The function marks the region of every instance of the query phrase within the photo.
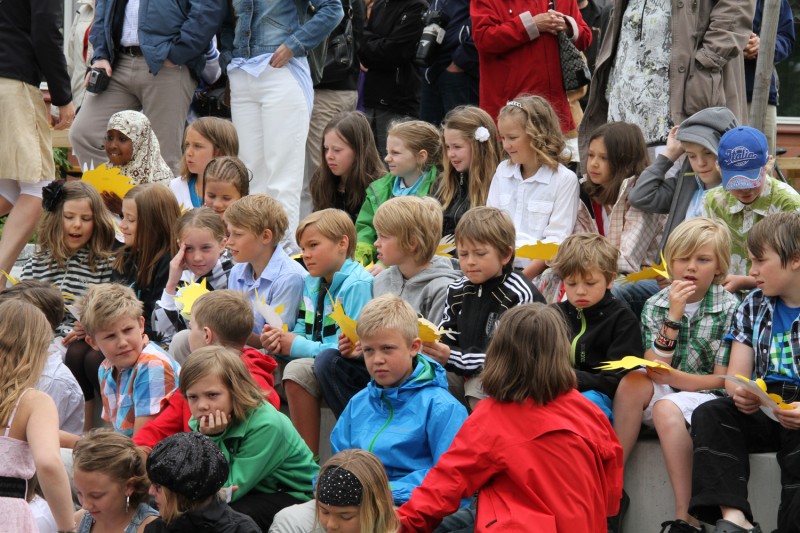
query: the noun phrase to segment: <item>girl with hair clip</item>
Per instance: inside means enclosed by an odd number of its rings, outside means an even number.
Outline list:
[[[460,500],[479,491],[475,531],[529,531],[535,523],[536,530],[566,533],[577,531],[607,531],[607,517],[617,513],[623,485],[622,449],[606,416],[576,389],[576,378],[570,363],[570,341],[565,322],[559,310],[538,302],[514,307],[503,315],[486,354],[486,364],[482,374],[483,389],[490,397],[480,402],[458,432],[449,448],[398,512],[405,531],[431,532],[445,516],[458,510]],[[520,420],[537,421],[533,424],[519,424]]]
[[[100,196],[94,187],[82,181],[71,181],[66,183],[54,182],[43,189],[43,206],[45,211],[39,222],[37,230],[38,244],[36,253],[23,267],[22,279],[42,281],[57,287],[64,295],[65,305],[84,295],[91,284],[108,283],[112,277],[113,267],[112,249],[115,245],[113,222]],[[55,334],[62,338],[64,363],[71,371],[80,385],[86,402],[85,429],[90,427],[94,405],[95,390],[99,390],[98,369],[103,359],[102,354],[93,350],[85,341],[85,332],[78,319],[72,312],[69,305],[62,321]]]
[[[309,185],[314,211],[330,208],[340,209],[347,212],[354,222],[365,200],[367,187],[374,181],[386,174],[386,168],[380,158],[370,125],[363,113],[356,111],[350,111],[335,115],[323,130],[321,150],[321,163],[312,177]]]
[[[255,382],[239,356],[222,346],[209,346],[194,351],[181,370],[180,389],[187,401],[192,414],[188,427],[208,436],[222,452],[230,467],[224,487],[239,487],[231,495],[231,508],[251,517],[264,532],[268,530],[276,513],[285,507],[308,501],[313,497],[312,481],[318,470],[311,452],[286,416],[278,411],[264,399],[264,392]]]
[[[222,156],[237,156],[239,151],[239,142],[236,130],[231,121],[216,117],[200,117],[185,128],[183,147],[183,155],[180,162],[179,175],[170,181],[169,186],[181,206],[182,210],[204,206],[204,176],[207,165],[215,158]]]
[[[160,518],[144,528],[146,533],[261,533],[260,529],[250,517],[232,510],[227,504],[219,491],[228,479],[229,465],[221,451],[208,437],[196,432],[185,432],[166,437],[153,448],[147,460],[147,473],[151,481],[150,492],[159,507]]]
[[[441,178],[436,185],[434,195],[444,208],[443,236],[454,235],[456,225],[464,213],[472,207],[485,205],[491,181],[500,160],[500,149],[495,124],[488,113],[475,106],[459,106],[446,114],[442,127],[442,142],[445,151]]]
[[[212,208],[221,220],[229,205],[241,198],[249,195],[250,182],[252,174],[238,157],[232,156],[223,156],[211,160],[205,168],[202,192],[205,207]]]
[[[322,467],[316,483],[316,513],[319,524],[325,533],[343,532],[352,533],[395,533],[399,530],[400,524],[395,513],[391,490],[385,470],[379,459],[373,454],[367,451],[358,449],[347,449],[331,457]]]
[[[115,259],[112,281],[124,284],[132,288],[144,305],[145,332],[153,342],[159,343],[158,336],[151,326],[150,318],[155,308],[155,304],[165,287],[169,277],[170,262],[177,249],[176,222],[181,215],[178,203],[168,188],[158,184],[143,184],[135,187],[126,194],[122,202],[122,219],[120,229],[124,239],[124,246]]]
[[[521,96],[509,102],[500,111],[498,117],[498,128],[504,150],[509,157],[498,165],[489,190],[486,205],[499,208],[507,212],[514,222],[518,241],[542,241],[559,243],[573,232],[577,216],[579,200],[579,184],[575,174],[565,166],[569,161],[569,156],[564,153],[565,144],[556,114],[546,99],[539,96]],[[517,259],[517,266],[524,266],[523,273],[532,280],[546,269],[544,260],[536,259],[526,264]]]
[[[52,330],[44,314],[31,304],[15,299],[0,303],[0,426],[3,432],[0,436],[0,477],[3,489],[0,495],[0,510],[5,530],[17,533],[37,533],[38,529],[25,498],[27,481],[36,473],[41,483],[44,495],[54,516],[59,530],[73,532],[75,528],[69,482],[60,456],[58,431],[59,419],[53,400],[45,393],[33,389],[41,374],[47,359],[47,348],[52,338]]]
[[[374,243],[377,237],[373,222],[374,215],[380,205],[392,197],[414,195],[422,197],[428,195],[438,176],[441,153],[440,131],[425,121],[413,120],[393,124],[389,129],[387,139],[387,155],[384,159],[388,165],[389,173],[368,185],[366,192],[366,198],[356,219],[357,240],[355,260],[365,265],[376,260]],[[375,276],[384,269],[379,263],[369,270]]]
[[[83,508],[74,514],[78,533],[97,533],[105,531],[121,531],[125,533],[144,533],[146,525],[158,517],[158,512],[148,505],[148,490],[150,485],[145,468],[146,456],[143,450],[137,447],[129,437],[109,430],[95,430],[83,436],[75,445],[73,452],[73,479],[78,498]]]
[[[586,165],[587,175],[581,179],[581,199],[575,231],[597,233],[606,237],[620,252],[618,263],[618,273],[627,274],[640,271],[642,266],[657,260],[660,237],[663,230],[666,215],[645,212],[631,206],[628,197],[640,174],[650,165],[644,138],[638,126],[622,122],[607,123],[596,129],[590,139]]]
[[[180,353],[188,356],[188,332],[179,338],[175,334],[189,329],[189,323],[181,314],[176,304],[175,298],[180,284],[201,283],[205,281],[207,290],[227,289],[228,274],[234,264],[225,249],[226,232],[223,220],[209,208],[204,207],[190,210],[180,217],[175,231],[181,245],[169,264],[169,275],[160,299],[155,303],[152,319],[152,327],[165,345],[170,345],[174,341],[182,346],[169,347],[180,364],[185,358],[176,357],[175,349],[181,349]]]

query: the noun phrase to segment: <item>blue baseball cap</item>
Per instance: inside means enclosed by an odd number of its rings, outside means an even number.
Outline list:
[[[739,190],[757,188],[763,183],[766,175],[765,166],[769,158],[767,140],[763,133],[757,129],[750,127],[743,126],[729,130],[721,137],[718,150],[718,163],[721,171],[722,185],[725,190]]]

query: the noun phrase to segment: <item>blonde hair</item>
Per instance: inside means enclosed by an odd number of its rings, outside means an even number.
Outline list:
[[[441,144],[445,147],[444,133],[447,129],[457,131],[471,147],[472,158],[468,172],[468,187],[469,205],[473,207],[485,205],[490,184],[500,160],[501,148],[498,143],[498,135],[496,126],[490,115],[479,107],[471,106],[460,106],[453,109],[445,116],[442,128]],[[444,149],[442,159],[443,172],[436,195],[443,207],[447,209],[456,197],[457,193],[460,188],[458,174],[452,166]],[[489,139],[483,142],[476,140],[476,130],[482,126],[488,131]]]
[[[562,280],[577,274],[585,277],[590,269],[597,269],[601,271],[607,283],[614,279],[617,273],[617,265],[620,251],[604,237],[600,235],[591,233],[580,233],[572,235],[563,240],[550,264],[554,271]]]
[[[203,187],[203,197],[205,197],[205,188],[208,183],[228,183],[233,184],[240,196],[243,197],[249,195],[250,174],[249,171],[242,161],[237,156],[222,156],[211,160],[206,167],[204,174]]]
[[[66,246],[64,235],[64,206],[67,201],[78,200],[88,200],[93,219],[93,227],[92,234],[85,247],[88,252],[87,266],[94,272],[99,261],[110,257],[115,241],[114,223],[99,194],[94,187],[83,181],[70,181],[63,184],[63,197],[53,211],[45,210],[40,219],[37,226],[37,254],[48,256],[49,266],[54,263],[61,269],[66,268],[66,262],[75,253]]]
[[[400,248],[406,254],[412,255],[416,264],[423,264],[432,260],[437,248],[442,231],[443,219],[442,208],[438,201],[430,197],[404,196],[392,198],[380,205],[374,215],[373,224],[375,229],[378,234],[396,237]]]
[[[133,492],[130,496],[130,505],[134,508],[148,500],[148,491],[150,483],[146,473],[146,453],[135,445],[131,438],[109,429],[97,429],[84,434],[76,443],[73,450],[73,468],[86,472],[99,472],[105,474],[114,481],[123,484],[132,483]]]
[[[185,398],[188,389],[201,379],[211,376],[218,378],[226,387],[230,393],[232,405],[232,413],[231,417],[234,422],[241,422],[245,420],[249,412],[259,407],[264,401],[267,393],[258,386],[242,361],[239,353],[235,353],[229,349],[221,346],[212,345],[195,350],[187,360],[181,370],[180,377],[180,389]]]
[[[397,122],[393,123],[388,129],[387,136],[392,136],[402,141],[404,145],[418,157],[420,156],[422,151],[427,152],[420,169],[424,172],[431,168],[436,167],[438,171],[441,159],[442,148],[439,131],[434,126],[427,122],[418,120],[409,120],[411,121]]]
[[[226,290],[214,290],[199,297],[193,304],[191,318],[200,328],[207,327],[213,331],[219,339],[221,345],[239,350],[242,349],[254,327],[253,309],[242,291]]]
[[[157,264],[164,254],[174,255],[178,249],[175,231],[176,222],[181,216],[180,207],[174,195],[170,189],[158,183],[139,184],[131,189],[122,200],[133,200],[136,207],[137,224],[133,247],[126,245],[123,249],[124,253],[119,253],[113,266],[117,272],[123,273],[129,268],[133,268],[137,271],[135,281],[138,287],[146,287],[151,284]]]
[[[506,273],[510,272],[513,267],[516,234],[513,222],[507,213],[497,208],[484,206],[470,208],[462,217],[455,228],[455,242],[457,247],[462,243],[469,241],[473,243],[479,243],[488,245],[496,249],[501,258],[511,252],[511,258],[502,270]]]
[[[3,385],[0,389],[0,427],[6,427],[12,412],[23,392],[36,384],[42,372],[48,356],[48,346],[53,337],[52,329],[45,315],[31,303],[16,298],[0,302],[0,373]]]
[[[359,449],[348,449],[338,453],[329,459],[321,468],[317,479],[321,479],[325,473],[331,470],[342,468],[354,475],[362,485],[362,496],[359,508],[360,533],[396,533],[400,528],[400,523],[395,513],[392,494],[384,466],[375,455],[367,451]],[[317,522],[319,514],[319,500],[315,497]]]
[[[362,308],[357,325],[357,332],[359,337],[371,337],[383,330],[395,330],[410,344],[418,337],[418,322],[416,313],[409,303],[398,296],[390,294],[386,294],[370,301]]]
[[[544,405],[577,386],[577,380],[570,362],[570,338],[565,320],[559,309],[540,303],[518,305],[501,315],[497,330],[487,349],[485,366],[482,376],[483,390],[490,396],[500,402],[523,402],[530,398],[537,404]]]
[[[498,115],[498,121],[503,118],[513,118],[524,130],[531,146],[536,155],[538,163],[554,170],[561,164],[569,164],[570,157],[565,152],[565,141],[561,131],[559,120],[549,103],[545,98],[533,95],[521,95],[502,108]]]
[[[303,219],[298,226],[295,234],[297,243],[300,243],[303,233],[308,227],[313,225],[322,236],[336,243],[338,243],[345,236],[348,240],[348,247],[346,253],[348,258],[352,259],[355,250],[357,237],[354,223],[347,213],[337,209],[330,208],[312,213]]]
[[[800,215],[796,212],[782,212],[767,216],[756,224],[748,234],[747,239],[747,248],[752,255],[758,258],[763,256],[766,247],[773,249],[780,258],[782,268],[786,268],[790,260],[800,257]]]
[[[207,140],[214,146],[214,156],[237,156],[239,152],[239,142],[236,130],[231,121],[216,117],[200,117],[186,127],[184,137],[184,146],[185,146],[187,134],[191,129]],[[179,171],[180,177],[184,180],[188,180],[191,174],[188,169],[184,150],[184,154],[180,160]]]
[[[117,283],[107,283],[91,285],[84,296],[79,300],[77,304],[82,324],[88,336],[93,336],[105,327],[122,318],[132,318],[137,320],[142,317],[143,305],[131,288]]]
[[[693,254],[701,247],[707,245],[711,245],[720,273],[714,276],[713,284],[722,284],[727,275],[731,259],[731,237],[727,226],[713,219],[701,217],[697,217],[683,222],[676,227],[670,234],[665,245],[664,256],[668,272],[672,278],[671,264],[674,260],[687,258]]]
[[[63,298],[62,294],[55,286],[39,280],[22,280],[0,292],[0,302],[12,299],[15,299],[28,302],[43,312],[54,331],[64,321],[65,310]]]
[[[162,520],[168,524],[178,518],[185,513],[206,507],[210,503],[215,500],[224,503],[224,500],[219,493],[199,500],[193,500],[182,494],[171,490],[164,485],[160,485],[160,489],[164,496],[164,504],[157,509]]]
[[[205,207],[191,209],[182,215],[177,224],[176,234],[181,241],[185,240],[185,235],[189,230],[194,229],[209,231],[218,243],[222,243],[226,237],[226,233],[224,224],[220,218],[211,208]]]
[[[272,241],[275,246],[280,242],[289,226],[287,214],[281,203],[265,194],[255,194],[245,196],[234,202],[225,210],[224,219],[226,223],[236,227],[245,229],[258,236],[268,229],[272,232]]]

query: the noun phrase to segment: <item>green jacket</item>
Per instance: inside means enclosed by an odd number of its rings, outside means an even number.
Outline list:
[[[225,486],[239,486],[232,494],[232,502],[240,499],[252,490],[264,493],[275,493],[282,492],[300,500],[309,500],[313,498],[312,483],[319,470],[309,449],[287,417],[265,402],[259,407],[249,412],[246,420],[229,426],[223,433],[209,436],[221,450],[229,464],[230,472]],[[193,417],[189,422],[190,429],[197,431],[199,422]]]
[[[392,193],[395,177],[390,173],[373,182],[367,187],[365,201],[356,219],[357,243],[354,259],[364,266],[376,260],[374,243],[377,237],[373,224],[374,215],[380,205],[393,197]],[[437,168],[433,166],[421,177],[423,181],[415,194],[420,197],[428,196],[432,186],[438,176]]]

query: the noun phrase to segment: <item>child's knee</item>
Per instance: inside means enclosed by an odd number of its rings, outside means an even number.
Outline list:
[[[666,424],[678,424],[685,427],[686,426],[686,422],[682,412],[678,405],[668,400],[661,400],[656,402],[653,407],[653,421],[656,426],[660,426]]]
[[[645,373],[634,371],[627,374],[621,381],[615,394],[615,400],[619,399],[624,400],[637,400],[645,397],[649,400],[653,392],[653,383]]]

